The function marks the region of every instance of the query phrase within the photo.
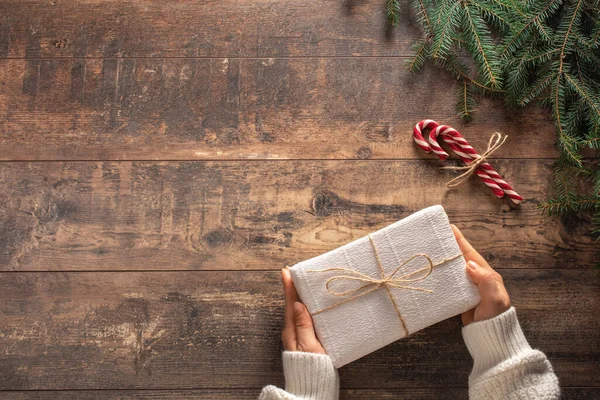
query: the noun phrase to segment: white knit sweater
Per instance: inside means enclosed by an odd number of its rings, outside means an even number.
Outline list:
[[[469,396],[470,400],[513,399],[527,399],[552,400],[560,398],[559,382],[549,362],[543,353],[530,347],[519,325],[515,309],[512,308],[495,318],[470,324],[462,329],[463,337],[474,362],[474,366],[469,379]],[[328,355],[285,351],[283,355],[283,361],[286,390],[271,386],[264,387],[259,400],[336,400],[339,396],[339,380],[337,372]]]

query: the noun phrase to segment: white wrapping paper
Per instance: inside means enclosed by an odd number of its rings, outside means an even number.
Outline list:
[[[411,215],[370,235],[377,249],[384,271],[389,274],[401,264],[416,254],[423,253],[428,255],[434,264],[459,255],[459,257],[435,267],[428,277],[406,285],[432,291],[428,292],[389,287],[390,291],[410,334],[475,307],[479,301],[478,289],[467,277],[465,263],[442,206],[433,206]],[[334,364],[338,368],[406,336],[400,319],[385,287],[381,287],[373,292],[312,316],[318,337]],[[309,260],[298,263],[290,269],[293,281],[300,298],[311,314],[341,302],[346,298],[332,295],[326,288],[327,280],[333,277],[348,274],[343,271],[315,272],[309,271],[339,267],[352,269],[374,278],[380,278],[381,274],[373,247],[368,237],[364,237]],[[420,257],[402,267],[396,276],[423,268],[428,264],[425,258]],[[331,286],[339,292],[357,286],[361,282],[336,280]]]

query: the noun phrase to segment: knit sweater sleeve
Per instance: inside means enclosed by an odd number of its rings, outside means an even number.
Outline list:
[[[286,351],[283,354],[283,365],[285,380],[285,390],[272,386],[265,387],[262,391],[259,400],[337,400],[339,396],[339,379],[338,374],[329,356],[322,354]]]
[[[552,400],[560,398],[560,391],[557,378],[553,371],[551,364],[543,353],[530,347],[522,331],[518,321],[515,309],[513,308],[494,318],[470,324],[463,328],[463,337],[467,347],[474,361],[473,369],[469,379],[469,400],[490,399],[529,399]]]

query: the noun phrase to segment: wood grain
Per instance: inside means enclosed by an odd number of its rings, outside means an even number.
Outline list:
[[[548,114],[537,108],[515,111],[503,111],[501,103],[481,99],[475,124],[464,124],[455,115],[456,87],[450,78],[430,68],[416,77],[405,71],[400,60],[394,58],[206,59],[105,59],[88,60],[0,60],[0,160],[191,160],[216,159],[432,159],[415,146],[411,138],[413,126],[422,119],[431,118],[460,130],[473,146],[483,152],[492,133],[497,130],[509,135],[509,141],[491,158],[553,158],[557,156],[554,126]]]
[[[546,196],[552,170],[550,161],[497,160],[496,165],[526,199],[519,210],[511,210],[493,195],[485,185],[474,177],[465,185],[449,191],[443,186],[452,173],[438,170],[436,161],[410,161],[358,161],[172,162],[0,163],[0,184],[4,189],[0,196],[0,268],[5,271],[130,270],[276,269],[310,258],[356,239],[430,205],[443,204],[452,221],[462,228],[475,247],[498,268],[590,268],[599,261],[598,243],[589,234],[590,221],[575,218],[559,220],[542,215],[535,201]]]
[[[259,388],[268,383],[281,385],[280,332],[283,314],[279,272],[204,271],[200,272],[88,273],[0,273],[0,313],[3,323],[0,329],[0,390],[70,389],[164,389]],[[546,351],[563,386],[598,386],[600,378],[595,373],[600,358],[598,330],[600,326],[595,310],[600,294],[600,281],[596,270],[500,270],[519,314],[521,323],[531,345]],[[471,367],[470,357],[463,343],[457,319],[450,319],[395,343],[339,370],[344,389],[375,388],[440,388],[465,387]]]
[[[254,400],[258,397],[259,389],[214,389],[212,390],[131,390],[125,391],[113,390],[91,391],[59,391],[11,392],[7,394],[0,393],[0,400],[69,400],[73,399],[80,400],[126,400],[130,399],[143,400],[186,400],[190,399],[199,400],[221,400],[225,399]],[[340,397],[343,400],[355,399],[360,400],[386,399],[393,400],[405,400],[421,399],[425,400],[452,399],[468,399],[467,388],[454,388],[432,389],[409,388],[400,390],[382,389],[373,389],[341,390]],[[600,389],[594,388],[562,388],[562,400],[588,400],[600,397]]]
[[[402,17],[400,28],[391,31],[386,26],[383,3],[376,1],[289,0],[284,3],[274,0],[201,0],[163,0],[159,2],[144,0],[113,1],[109,0],[81,0],[75,1],[49,0],[5,0],[0,5],[0,56],[36,58],[43,57],[235,57],[278,56],[365,56],[384,55],[405,56],[411,53],[410,45],[419,34],[405,13]]]
[[[405,0],[399,29],[387,29],[381,0],[5,0],[0,3],[0,381],[0,400],[59,399],[255,399],[264,384],[283,385],[280,349],[282,306],[278,269],[332,249],[435,203],[444,205],[451,219],[503,275],[529,343],[547,353],[563,387],[563,399],[600,398],[599,274],[591,267],[600,263],[600,244],[590,236],[588,216],[548,218],[537,209],[537,202],[550,195],[551,166],[556,157],[554,122],[539,108],[506,112],[500,103],[481,99],[473,124],[463,124],[455,117],[455,84],[446,75],[428,67],[416,77],[406,73],[403,64],[411,54],[410,44],[420,36]],[[342,399],[465,399],[471,363],[455,317],[410,336],[341,369]],[[511,210],[476,179],[450,192],[443,187],[453,174],[438,170],[439,162],[415,149],[410,136],[415,122],[429,117],[459,129],[476,149],[484,149],[491,132],[498,130],[511,136],[492,162],[526,199],[519,210]]]

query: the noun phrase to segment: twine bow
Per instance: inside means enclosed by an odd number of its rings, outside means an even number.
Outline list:
[[[449,188],[453,188],[458,186],[463,183],[479,168],[482,163],[486,162],[487,158],[502,146],[508,137],[507,135],[503,136],[500,132],[495,132],[490,138],[487,150],[481,155],[476,155],[475,157],[468,165],[459,167],[453,166],[441,167],[441,169],[453,170],[457,171],[464,170],[465,172],[449,181],[446,185]]]
[[[392,294],[390,289],[395,288],[418,291],[429,293],[433,293],[432,290],[406,285],[412,282],[417,282],[426,279],[433,271],[435,267],[460,257],[462,253],[456,255],[436,263],[426,254],[420,253],[414,255],[403,262],[389,274],[386,274],[380,259],[377,248],[371,235],[367,235],[374,250],[380,274],[379,278],[372,277],[350,268],[336,267],[318,270],[309,270],[306,272],[313,272],[317,273],[321,272],[342,271],[349,275],[340,275],[329,278],[326,282],[325,286],[328,292],[334,296],[350,296],[339,302],[314,312],[310,315],[317,315],[346,303],[362,297],[383,287],[386,291],[393,305],[406,336],[409,334],[406,323]],[[399,276],[395,276],[402,268],[414,260],[421,257],[427,260],[427,266],[412,272],[409,272]],[[355,282],[360,282],[360,285],[344,291],[337,291],[330,286],[336,281]]]

